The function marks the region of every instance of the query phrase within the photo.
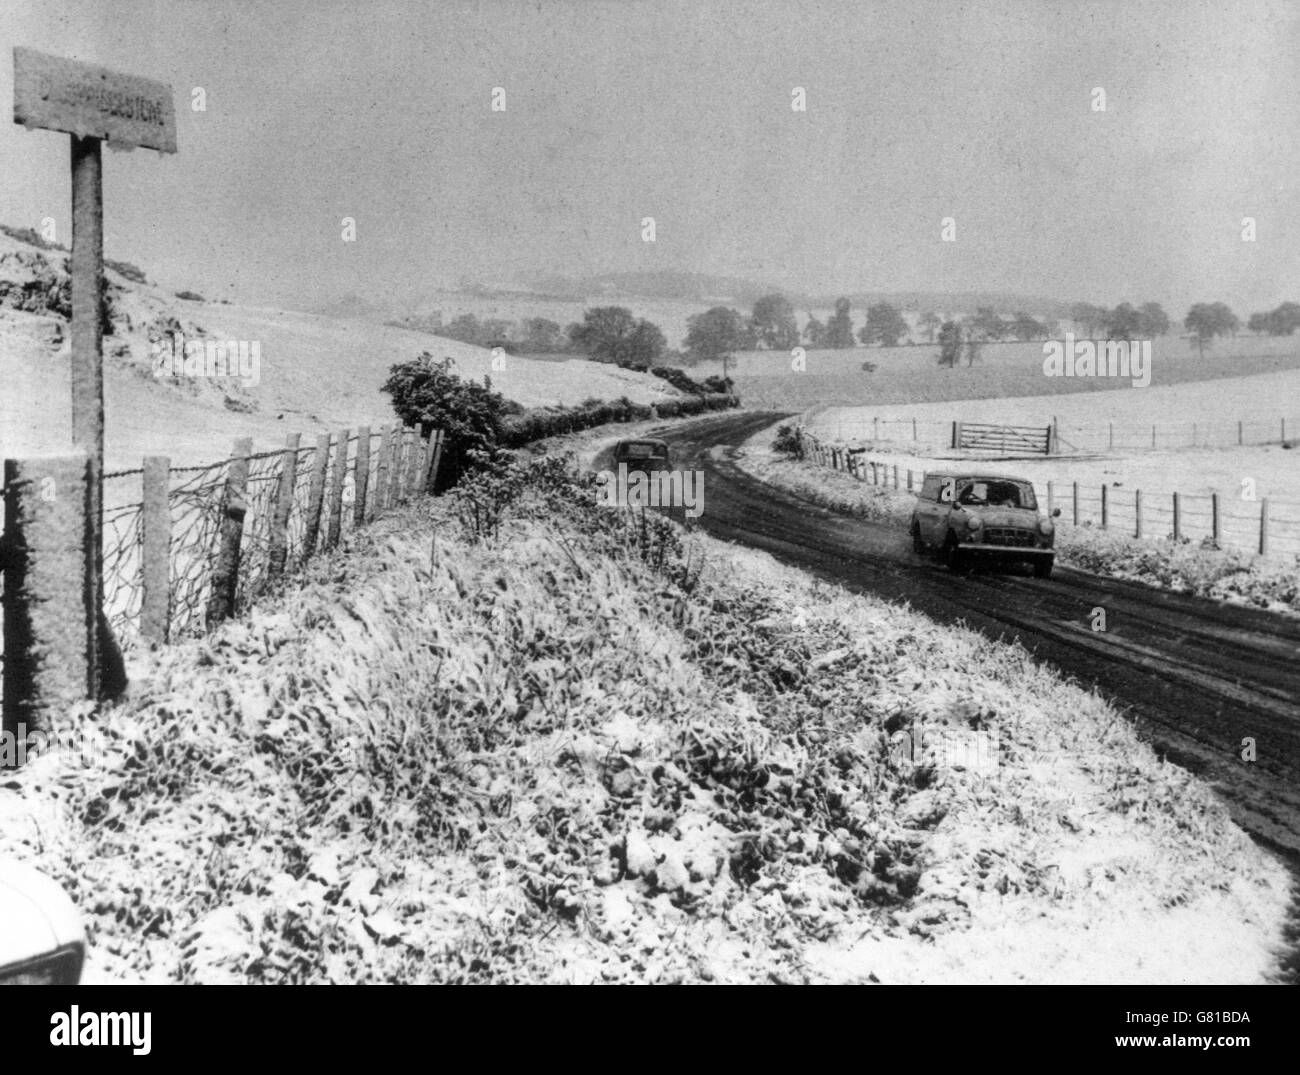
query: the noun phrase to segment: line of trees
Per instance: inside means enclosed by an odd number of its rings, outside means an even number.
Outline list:
[[[801,331],[791,302],[778,292],[759,297],[748,316],[736,309],[719,305],[690,317],[682,351],[671,350],[661,328],[619,305],[586,309],[582,321],[563,326],[544,317],[531,317],[518,322],[463,314],[443,326],[440,318],[404,324],[479,346],[500,347],[511,353],[578,354],[623,366],[692,365],[700,361],[724,361],[736,352],[755,349],[788,350],[803,344],[813,349],[848,349],[859,345],[893,347],[912,336],[912,330],[901,311],[885,301],[868,306],[864,323],[855,331],[850,299],[838,298],[833,315],[824,323],[809,312]],[[940,364],[956,365],[963,354],[971,365],[985,342],[1046,340],[1059,335],[1059,323],[1019,311],[1007,318],[986,305],[965,318],[943,320],[934,311],[922,311],[917,320],[917,334],[940,346]],[[1070,314],[1085,336],[1100,339],[1149,339],[1169,333],[1172,323],[1160,303],[1123,303],[1111,308],[1079,302]],[[1235,335],[1241,322],[1225,303],[1195,303],[1182,323],[1201,348],[1218,336]],[[1278,336],[1294,334],[1300,327],[1300,304],[1287,302],[1270,311],[1252,314],[1246,327],[1253,332]]]
[[[1167,334],[1171,327],[1171,320],[1159,303],[1148,302],[1136,307],[1126,301],[1111,309],[1087,303],[1074,304],[1071,311],[1072,318],[1088,337],[1098,339],[1150,339]]]
[[[1300,326],[1300,304],[1292,302],[1284,302],[1271,311],[1253,313],[1248,318],[1247,329],[1257,334],[1275,336],[1291,336]]]

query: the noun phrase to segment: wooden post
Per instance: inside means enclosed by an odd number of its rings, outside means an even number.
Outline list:
[[[1108,448],[1113,450],[1114,444],[1114,423],[1112,421],[1108,423],[1109,434],[1108,432]]]
[[[1072,496],[1073,506],[1073,525],[1078,526],[1079,522],[1079,490],[1078,483],[1076,480],[1073,484]]]
[[[281,455],[281,469],[275,504],[272,515],[268,544],[268,578],[276,578],[283,574],[287,559],[288,545],[288,525],[294,503],[300,434],[293,433],[286,436],[286,446]]]
[[[300,555],[300,563],[305,563],[315,552],[320,525],[325,489],[330,443],[330,433],[318,434],[313,460],[313,468],[310,482],[303,545]]]
[[[21,47],[14,47],[14,122],[33,128],[70,133],[72,237],[71,261],[70,330],[71,442],[88,459],[88,542],[93,553],[85,583],[93,608],[92,621],[98,624],[90,640],[87,696],[98,701],[126,683],[119,653],[103,610],[103,435],[104,421],[101,306],[103,285],[102,140],[108,139],[115,148],[147,147],[170,153],[176,152],[174,111],[170,86]]]
[[[894,487],[896,491],[899,487],[899,468],[897,464],[893,464],[893,469]]]
[[[392,445],[393,458],[390,465],[389,478],[389,505],[400,505],[405,500],[406,452],[408,440],[408,429],[404,426],[396,429]]]
[[[403,503],[409,501],[412,495],[413,487],[413,475],[416,465],[416,458],[418,442],[416,428],[407,426],[403,431],[402,444],[400,495]]]
[[[1047,483],[1047,508],[1048,516],[1051,517],[1054,505],[1054,491],[1053,482],[1049,480]]]
[[[427,479],[427,486],[431,496],[436,488],[438,469],[443,448],[444,434],[443,430],[435,430],[436,440]]]
[[[1141,539],[1142,535],[1142,521],[1141,512],[1142,506],[1141,491],[1135,489],[1135,538]]]
[[[143,462],[142,495],[142,531],[141,554],[142,601],[140,617],[140,632],[143,638],[156,643],[166,643],[168,639],[170,611],[170,558],[171,524],[169,505],[169,459],[165,456],[147,456]]]
[[[908,489],[909,493],[913,491],[913,473],[909,467],[907,473],[907,477]]]
[[[1107,487],[1104,483],[1101,489],[1101,526],[1104,530],[1108,525],[1108,492]]]
[[[1264,497],[1260,503],[1259,554],[1262,556],[1267,554],[1268,550],[1268,533],[1269,515],[1268,498]]]
[[[92,561],[96,556],[89,517],[91,464],[84,452],[66,456],[4,461],[5,531],[3,605],[3,731],[25,744],[29,733],[50,731],[52,724],[89,695],[96,633],[96,611],[89,588]]]
[[[1211,493],[1212,539],[1217,546],[1220,540],[1220,522],[1219,501],[1218,492]]]
[[[1154,449],[1156,446],[1156,427],[1153,423],[1152,430],[1152,448]]]
[[[228,469],[222,503],[220,543],[212,578],[206,621],[209,629],[227,618],[233,613],[237,588],[242,536],[247,507],[246,498],[252,438],[238,438],[235,443]]]
[[[1180,496],[1178,492],[1172,493],[1173,517],[1173,536],[1175,541],[1181,540],[1181,525]]]
[[[357,432],[357,448],[354,464],[354,526],[359,527],[363,525],[368,517],[366,507],[369,478],[369,452],[371,435],[369,426],[361,426]]]
[[[71,315],[71,420],[73,445],[87,454],[90,464],[88,511],[94,555],[88,584],[96,610],[103,607],[102,549],[103,431],[104,424],[101,301],[103,283],[102,224],[102,168],[100,139],[74,136],[70,139],[72,188]],[[89,697],[97,699],[101,696],[101,675],[98,637],[92,637]]]
[[[380,441],[377,461],[375,490],[369,517],[372,518],[386,507],[386,500],[388,493],[388,470],[390,462],[390,456],[391,426],[383,426],[380,431]]]
[[[342,496],[346,477],[349,431],[344,429],[337,434],[334,451],[333,464],[328,501],[327,525],[324,547],[328,549],[336,547],[341,534]]]
[[[1237,441],[1239,446],[1242,446],[1243,442],[1243,423],[1240,419],[1237,424],[1237,430],[1238,434]]]
[[[952,439],[951,448],[955,449],[959,448],[961,436],[961,422],[955,419],[952,424]]]
[[[917,426],[917,419],[913,416],[912,423],[913,440],[915,443],[918,439]]]

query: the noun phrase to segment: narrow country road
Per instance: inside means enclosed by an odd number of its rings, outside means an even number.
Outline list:
[[[1037,580],[1027,572],[954,576],[929,559],[916,556],[902,527],[839,516],[757,481],[734,465],[734,448],[757,431],[789,415],[741,411],[666,428],[657,434],[672,443],[675,466],[704,471],[705,511],[697,523],[715,537],[752,546],[851,589],[903,602],[943,623],[963,623],[991,637],[1018,641],[1031,653],[1116,703],[1165,756],[1198,774],[1222,796],[1240,825],[1263,843],[1300,864],[1300,621],[1075,571],[1060,565],[1050,580]],[[1092,631],[1092,612],[1106,609],[1106,631]],[[1256,761],[1242,760],[1244,738],[1255,740]]]

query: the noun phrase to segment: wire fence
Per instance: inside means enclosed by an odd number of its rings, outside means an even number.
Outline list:
[[[1131,451],[1280,445],[1293,443],[1300,434],[1300,420],[1280,416],[1275,418],[1141,423],[1108,422],[1104,425],[1055,424],[1056,440],[1060,454],[1083,452]],[[806,415],[802,424],[828,438],[895,443],[907,441],[927,450],[951,448],[954,420],[904,418],[856,415],[850,417]]]
[[[279,577],[302,566],[316,552],[337,546],[380,511],[433,487],[443,443],[440,431],[421,438],[415,429],[394,426],[374,433],[367,428],[318,437],[313,447],[301,447],[293,436],[282,449],[252,455],[250,440],[237,441],[231,457],[208,465],[170,469],[165,458],[145,459],[144,466],[104,474],[100,563],[104,594],[103,613],[118,644],[140,638],[151,643],[201,635],[248,605]],[[26,564],[36,557],[37,571],[21,570],[22,586],[6,584],[5,602],[20,602],[16,629],[25,630],[27,612],[48,600],[48,587],[84,568],[92,549],[89,529],[68,542],[68,525],[82,526],[54,502],[77,503],[57,496],[42,504],[30,480],[5,489],[16,498],[5,522],[15,524],[11,538]],[[79,632],[67,632],[65,654],[30,649],[24,633],[15,635],[19,649],[11,656],[0,641],[0,670],[10,656],[19,670],[57,661],[73,668],[86,652]],[[63,511],[55,534],[36,515]],[[58,572],[42,566],[51,554],[65,557]],[[58,545],[28,548],[28,535],[42,544],[54,539]],[[0,640],[8,638],[0,609]]]
[[[1273,497],[1259,498],[1132,489],[1114,484],[1091,486],[1077,482],[1033,481],[1037,501],[1050,512],[1060,508],[1059,524],[1092,527],[1140,539],[1200,541],[1209,547],[1232,548],[1255,554],[1282,557],[1300,557],[1300,501]],[[805,429],[800,433],[805,459],[847,473],[867,483],[910,493],[919,490],[926,471],[912,469],[887,458],[870,456],[866,448],[827,443]],[[935,469],[952,470],[953,463],[937,462]]]
[[[167,498],[171,528],[170,551],[169,638],[204,634],[213,581],[213,570],[221,538],[232,459],[213,464],[170,470]],[[270,583],[275,511],[289,454],[294,454],[295,472],[285,530],[286,562],[290,568],[302,565],[313,550],[307,548],[317,456],[325,440],[313,447],[287,448],[249,456],[235,601],[236,608],[244,607]],[[136,632],[141,614],[143,585],[143,467],[105,475],[104,503],[115,505],[104,512],[103,573],[106,614],[118,637]],[[356,493],[358,487],[359,435],[349,430],[341,452],[338,437],[328,442],[317,483],[329,491],[318,506],[321,544],[328,548],[351,533],[357,526]],[[381,495],[376,483],[383,456],[375,449],[385,441],[383,433],[367,432],[365,487]]]

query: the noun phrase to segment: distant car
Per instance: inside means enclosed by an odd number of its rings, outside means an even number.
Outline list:
[[[19,984],[76,985],[80,980],[85,954],[85,939],[81,920],[72,901],[56,882],[33,868],[7,859],[0,859],[0,985]]]
[[[672,470],[669,447],[665,441],[657,439],[628,439],[617,442],[613,454],[615,469],[621,464],[626,464],[628,472],[640,471],[648,473]]]
[[[917,553],[936,552],[954,572],[965,571],[974,559],[1005,562],[1029,562],[1036,577],[1048,578],[1053,570],[1055,528],[1052,518],[1040,513],[1031,481],[1008,475],[953,471],[926,474],[911,518],[910,532]],[[1059,508],[1051,516],[1060,516]]]

